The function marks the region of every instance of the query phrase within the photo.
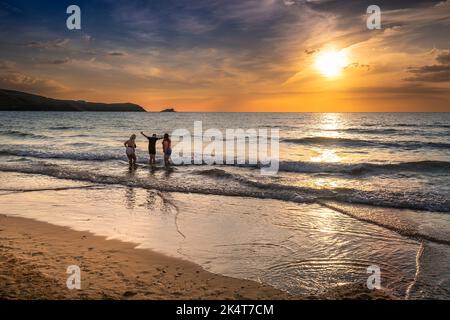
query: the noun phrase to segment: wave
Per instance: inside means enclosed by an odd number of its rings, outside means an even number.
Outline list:
[[[386,128],[382,127],[376,128],[370,127],[364,128],[350,127],[352,128],[332,129],[320,129],[320,131],[332,132],[347,133],[373,134],[382,134],[380,135],[387,134],[385,135],[389,134],[410,135],[415,133],[413,132],[408,131],[404,130],[400,130],[391,128]]]
[[[450,125],[444,124],[408,124],[398,123],[400,124],[396,124],[393,126],[404,127],[412,127],[417,128],[415,127],[433,128],[450,128]]]
[[[380,124],[368,123],[364,123],[360,126],[367,127],[392,127],[409,128],[407,127],[416,128],[420,127],[427,128],[450,128],[450,125],[446,124],[438,123],[432,124],[402,123],[394,123]]]
[[[450,173],[450,162],[442,161],[428,161],[420,161],[393,163],[384,163],[380,164],[372,163],[331,163],[313,162],[291,161],[279,161],[279,172],[308,173],[314,173],[360,175],[372,175],[383,174],[387,172],[399,173],[404,172],[429,173],[436,173],[441,172],[446,173]],[[98,162],[109,161],[126,160],[126,156],[122,153],[100,152],[65,152],[32,150],[0,149],[0,155],[9,156],[28,157],[42,159],[62,159],[80,161],[94,161]],[[252,169],[259,169],[263,166],[257,164],[227,165],[216,165],[219,166],[231,166],[244,167]],[[89,146],[89,143],[72,143],[71,146]],[[139,163],[146,164],[148,159],[141,157]],[[210,173],[219,174],[213,168]],[[206,166],[206,163],[201,164]]]
[[[450,239],[447,233],[424,229],[414,223],[409,223],[408,216],[398,216],[393,210],[373,211],[373,206],[403,209],[427,210],[434,209],[434,211],[450,212],[450,201],[441,196],[442,203],[425,204],[420,194],[409,194],[405,198],[405,194],[393,193],[382,196],[378,193],[365,193],[357,190],[347,189],[339,189],[331,191],[272,184],[263,184],[249,180],[242,176],[233,174],[219,169],[203,170],[197,173],[204,175],[210,175],[230,179],[236,179],[243,183],[241,187],[230,184],[216,184],[212,187],[203,183],[199,185],[177,183],[186,180],[174,181],[170,179],[141,179],[125,175],[119,176],[113,176],[87,171],[65,168],[53,165],[43,165],[28,167],[8,167],[0,165],[0,171],[7,172],[18,172],[43,175],[64,179],[69,179],[90,182],[96,184],[69,188],[100,188],[104,185],[113,185],[142,188],[167,192],[194,193],[208,195],[246,197],[287,201],[297,203],[314,203],[345,214],[362,221],[375,224],[416,240],[425,240],[443,244],[450,244]],[[43,191],[54,191],[59,189],[44,189]],[[364,204],[369,206],[361,206],[357,204]],[[60,190],[67,190],[66,186]]]
[[[93,143],[87,142],[75,142],[71,143],[67,143],[66,145],[77,147],[93,147],[97,146]]]
[[[46,139],[50,137],[44,135],[36,134],[29,132],[24,132],[16,130],[9,130],[5,131],[0,131],[0,134],[3,135],[7,135],[17,137],[26,137],[31,138]]]
[[[235,182],[231,184],[224,184],[219,182],[209,183],[203,179],[199,180],[173,177],[169,179],[141,179],[137,177],[131,178],[127,174],[112,175],[72,168],[63,167],[53,164],[35,164],[27,166],[20,166],[0,165],[0,171],[11,172],[18,172],[45,175],[59,178],[90,182],[98,184],[110,184],[159,190],[169,192],[194,193],[210,195],[236,196],[279,200],[300,203],[318,203],[325,200],[331,200],[345,203],[362,204],[381,207],[420,210],[440,212],[450,212],[450,199],[445,195],[429,192],[419,192],[411,191],[399,192],[383,190],[375,191],[367,191],[349,188],[319,189],[308,187],[301,187],[281,184],[273,182],[253,180],[245,176],[219,169],[194,171],[193,174],[210,176]]]
[[[367,135],[390,136],[410,136],[433,137],[440,137],[449,135],[449,131],[439,131],[435,132],[431,130],[423,131],[422,129],[415,127],[414,129],[402,130],[395,129],[390,127],[384,127],[374,128],[368,127],[366,128],[356,128],[334,129],[323,129],[320,131],[334,132],[341,133],[358,134]]]
[[[215,168],[211,169],[201,170],[195,172],[195,174],[205,176],[216,178],[235,179],[237,176],[235,174],[227,172],[227,171]]]
[[[388,135],[393,134],[403,134],[401,135],[407,134],[411,134],[402,130],[392,129],[393,128],[381,129],[374,129],[354,128],[348,128],[346,129],[337,130],[335,131],[342,132],[347,132],[365,134],[384,134]]]
[[[425,148],[450,149],[450,143],[430,142],[408,141],[402,141],[392,142],[388,141],[368,140],[364,140],[345,138],[323,137],[306,137],[304,138],[293,138],[283,139],[282,142],[295,144],[306,145],[334,146],[349,147],[355,148],[356,147],[371,147],[394,148],[416,149]]]
[[[74,126],[53,126],[55,127],[50,127],[47,129],[52,130],[65,130],[80,129],[80,127]]]
[[[404,171],[411,172],[421,172],[425,173],[438,172],[442,172],[442,171],[450,173],[450,162],[442,161],[420,161],[412,162],[390,163],[383,164],[367,163],[346,164],[340,163],[324,163],[292,161],[280,161],[280,171],[288,172],[309,173],[339,173],[355,175],[372,174],[382,174],[387,171],[400,172]]]
[[[299,196],[302,201],[306,199],[316,202],[319,200],[334,200],[349,203],[356,203],[383,207],[431,211],[450,212],[450,199],[444,195],[429,192],[425,193],[417,192],[398,192],[376,191],[366,191],[357,189],[345,188],[323,189],[317,189],[306,187],[302,187],[257,181],[251,180],[241,175],[231,173],[218,169],[204,170],[196,173],[198,174],[234,180],[248,186],[255,187],[266,190],[289,191]],[[295,201],[295,199],[285,199],[283,200]]]
[[[4,149],[0,149],[0,155],[8,156],[12,156],[29,157],[43,159],[62,159],[84,161],[101,161],[122,160],[127,157],[125,155],[109,153],[85,152],[55,152],[51,151],[31,150]]]

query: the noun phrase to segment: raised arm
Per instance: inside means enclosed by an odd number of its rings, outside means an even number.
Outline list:
[[[149,137],[142,132],[140,132],[144,137],[148,138]]]

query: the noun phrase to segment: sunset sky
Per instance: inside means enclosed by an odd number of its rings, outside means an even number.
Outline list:
[[[380,0],[214,0],[204,1],[188,0],[128,1],[106,0],[78,1],[0,1],[0,88],[24,91],[57,98],[107,102],[133,102],[153,111],[169,107],[184,111],[450,111],[450,1],[398,0],[394,1]],[[66,8],[72,4],[80,5],[82,13],[82,30],[72,32],[66,28]],[[382,8],[382,30],[369,30],[366,25],[366,9],[372,3]],[[336,71],[332,72],[338,63],[342,64]],[[343,62],[336,60],[341,54]]]

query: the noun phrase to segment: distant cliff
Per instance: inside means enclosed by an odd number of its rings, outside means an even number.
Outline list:
[[[58,100],[18,91],[0,89],[0,111],[75,111],[80,112],[84,111],[95,112],[146,112],[141,106],[130,103],[111,103],[113,104],[68,100]]]

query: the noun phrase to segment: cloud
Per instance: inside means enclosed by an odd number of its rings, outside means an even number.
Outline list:
[[[197,35],[209,32],[216,28],[215,24],[210,23],[204,19],[200,19],[193,15],[181,15],[172,17],[176,22],[177,30],[182,33],[188,33]]]
[[[356,62],[354,62],[345,67],[345,69],[363,69],[368,71],[371,70],[371,66],[367,64],[363,64]]]
[[[437,60],[439,63],[444,64],[450,64],[450,51],[446,51],[438,55]]]
[[[439,88],[418,84],[410,84],[406,85],[392,86],[354,87],[344,92],[357,93],[363,95],[372,94],[379,95],[383,97],[390,95],[408,96],[409,95],[422,96],[427,95],[425,96],[443,95],[447,94],[448,90],[444,88]]]
[[[415,75],[406,79],[408,81],[434,82],[450,82],[450,65],[432,65],[430,66],[424,66],[412,69],[409,71]]]
[[[45,60],[39,61],[38,65],[39,64],[60,65],[67,64],[71,62],[71,59],[67,58],[63,58],[61,59]]]
[[[121,57],[126,56],[126,54],[121,52],[109,52],[108,55],[111,56]]]
[[[55,39],[57,40],[43,41],[36,41],[28,42],[26,46],[31,48],[46,49],[51,49],[66,48],[69,42],[70,42],[69,39]]]
[[[15,68],[16,67],[16,63],[14,61],[4,60],[0,60],[0,70],[11,70]]]
[[[22,91],[30,91],[40,93],[57,93],[61,92],[66,91],[67,88],[61,84],[53,80],[45,79],[21,73],[15,72],[11,72],[13,73],[0,74],[0,87]]]
[[[416,67],[409,68],[409,72],[413,74],[413,76],[406,79],[408,81],[433,82],[450,82],[450,51],[445,51],[437,54],[436,61],[440,64],[427,65]]]
[[[307,55],[311,55],[316,54],[314,53],[321,51],[317,49],[305,49],[304,51]]]
[[[15,78],[9,75],[9,81],[22,86],[52,87],[45,79],[61,79],[72,88],[88,90],[94,88],[118,95],[138,91],[150,91],[156,96],[184,96],[187,100],[199,97],[211,97],[211,101],[230,94],[241,96],[247,95],[250,100],[267,92],[294,91],[299,88],[303,90],[325,92],[331,97],[339,86],[346,92],[362,84],[383,89],[378,92],[364,89],[357,95],[383,96],[386,88],[402,85],[446,86],[450,52],[438,50],[430,56],[430,48],[448,48],[449,2],[426,0],[376,0],[381,9],[383,30],[368,30],[366,26],[366,10],[373,0],[178,0],[130,0],[124,1],[100,0],[94,2],[85,16],[82,33],[68,33],[58,19],[56,14],[45,5],[28,7],[29,20],[19,19],[14,23],[0,19],[0,73],[11,72],[11,65],[1,60],[13,60],[21,67]],[[339,50],[348,48],[350,64],[339,81],[326,81],[314,70],[314,55],[321,50],[332,49]],[[308,93],[299,94],[298,101],[309,100]],[[26,78],[21,71],[38,76]],[[27,44],[28,49],[18,47],[17,43]],[[143,99],[152,99],[148,94],[142,94]],[[103,16],[102,24],[95,23]],[[285,81],[295,77],[295,81]],[[249,92],[256,93],[251,98]]]

